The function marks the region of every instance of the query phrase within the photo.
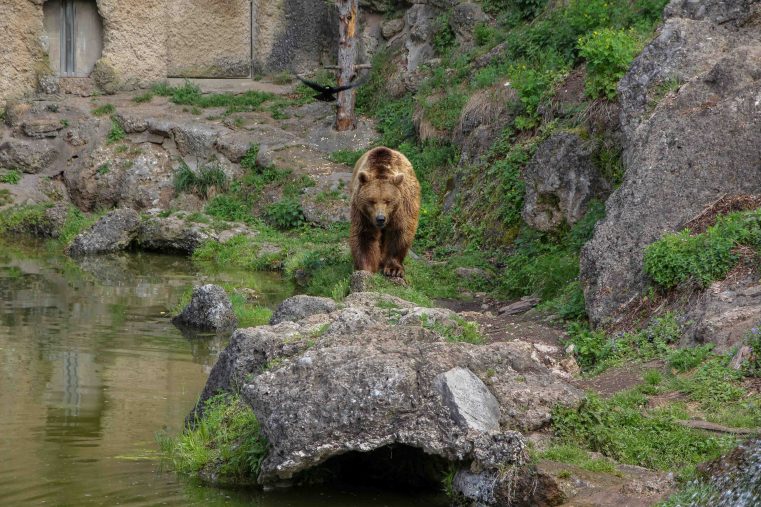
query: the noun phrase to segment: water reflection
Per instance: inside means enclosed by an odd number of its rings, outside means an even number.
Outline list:
[[[160,505],[370,506],[443,505],[441,497],[404,497],[381,491],[300,490],[269,493],[221,490],[195,485],[162,470],[155,454],[154,434],[163,428],[176,432],[195,401],[218,354],[226,344],[227,336],[201,335],[185,338],[169,321],[169,314],[187,289],[195,284],[236,280],[255,290],[264,304],[276,304],[293,290],[275,275],[220,271],[204,275],[186,258],[142,254],[119,255],[86,259],[78,263],[47,250],[43,245],[0,244],[0,457],[0,505]]]

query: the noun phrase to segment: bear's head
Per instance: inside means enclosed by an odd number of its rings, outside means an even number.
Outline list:
[[[366,172],[362,171],[358,174],[359,188],[356,195],[356,204],[367,219],[379,229],[382,229],[388,225],[395,212],[401,204],[402,198],[400,186],[404,180],[404,174],[400,173],[381,178],[373,178]]]

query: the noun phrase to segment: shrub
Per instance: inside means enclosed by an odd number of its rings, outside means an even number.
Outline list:
[[[586,95],[592,98],[605,97],[610,100],[615,99],[617,92],[617,85],[628,69],[631,63],[640,50],[641,44],[631,31],[617,30],[606,28],[579,38],[579,53],[585,60],[587,64],[587,76],[585,86]]]
[[[737,212],[718,219],[715,225],[711,227],[704,233],[692,236],[688,230],[666,235],[646,248],[644,256],[644,267],[647,274],[658,284],[665,288],[671,288],[685,282],[695,282],[702,286],[706,286],[715,280],[722,279],[735,264],[739,257],[732,251],[739,243],[758,249],[761,245],[761,210],[746,212]]]
[[[268,206],[265,210],[264,215],[267,222],[271,225],[282,230],[291,229],[299,226],[305,221],[302,208],[298,199],[292,198],[285,198]]]
[[[668,362],[670,366],[680,372],[684,372],[696,367],[705,361],[709,356],[713,348],[713,344],[708,344],[686,349],[678,349],[672,352],[668,356]]]
[[[751,356],[747,362],[743,366],[743,371],[745,375],[755,377],[761,377],[761,329],[754,327],[746,334],[746,342],[751,348]]]
[[[149,102],[153,99],[154,95],[155,94],[151,91],[147,91],[147,92],[135,96],[132,100],[136,103],[145,103]]]

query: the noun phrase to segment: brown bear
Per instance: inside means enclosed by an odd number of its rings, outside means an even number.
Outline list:
[[[351,220],[350,243],[355,269],[374,273],[380,271],[387,276],[400,277],[404,275],[403,262],[413,241],[417,228],[420,203],[420,186],[410,162],[402,153],[385,147],[377,147],[364,154],[355,165],[350,186],[351,196]]]

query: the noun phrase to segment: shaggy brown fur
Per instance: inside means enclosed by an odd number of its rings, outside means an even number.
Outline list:
[[[386,276],[399,277],[404,275],[403,263],[416,233],[420,203],[420,186],[410,162],[402,153],[385,147],[378,147],[367,152],[356,162],[351,183],[351,222],[350,243],[355,269],[373,272],[382,271]]]

